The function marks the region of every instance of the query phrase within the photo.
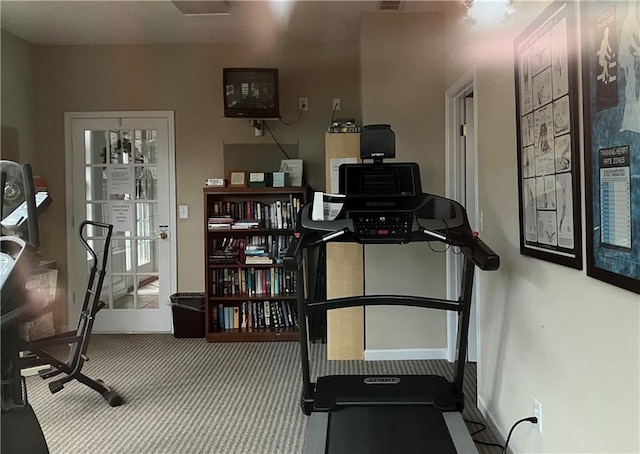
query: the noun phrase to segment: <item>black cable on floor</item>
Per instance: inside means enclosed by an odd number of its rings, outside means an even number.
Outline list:
[[[503,450],[503,447],[502,445],[496,443],[479,441],[480,440],[473,440],[475,443],[487,446],[501,448],[499,449]],[[505,451],[501,451],[503,452]]]
[[[510,430],[504,446],[496,443],[490,442],[486,442],[478,440],[472,438],[475,443],[487,446],[501,448],[502,450],[502,454],[506,454],[509,442],[514,430],[520,423],[524,422],[528,422],[536,424],[538,420],[534,415],[533,417],[529,417],[518,420],[517,422],[513,424]],[[477,421],[469,420],[465,420],[463,421],[473,424],[481,425],[482,428],[470,434],[472,437],[477,434],[483,432],[487,428],[485,424]]]
[[[464,421],[470,424],[480,425],[481,427],[480,429],[470,433],[471,438],[472,437],[486,430],[488,428],[487,427],[484,423],[477,421],[472,420],[464,419]]]

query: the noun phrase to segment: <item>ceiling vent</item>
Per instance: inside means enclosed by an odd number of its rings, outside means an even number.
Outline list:
[[[404,3],[404,1],[379,1],[378,6],[378,10],[381,11],[397,11],[401,10]]]
[[[198,16],[221,15],[230,15],[229,5],[227,1],[179,1],[175,0],[171,2],[186,16]]]

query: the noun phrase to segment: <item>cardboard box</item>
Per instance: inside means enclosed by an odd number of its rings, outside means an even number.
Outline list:
[[[54,320],[52,312],[49,312],[31,321],[20,323],[18,327],[18,333],[21,338],[26,341],[32,341],[51,336],[55,334]]]
[[[27,296],[31,299],[31,303],[39,307],[45,307],[51,304],[55,301],[57,289],[57,279],[58,271],[55,269],[48,269],[32,276],[30,280],[26,282]],[[54,319],[51,307],[48,312],[41,316],[31,321],[20,323],[18,327],[18,333],[20,337],[26,341],[32,341],[55,335]],[[29,301],[24,304],[30,304]]]
[[[273,172],[273,187],[285,187],[287,184],[287,174],[284,172]]]
[[[249,175],[249,187],[272,187],[272,172],[251,172]]]

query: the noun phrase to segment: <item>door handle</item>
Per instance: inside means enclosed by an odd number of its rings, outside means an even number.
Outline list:
[[[157,237],[164,240],[168,238],[168,231],[169,225],[165,224],[157,226],[159,227],[160,232],[155,234]]]

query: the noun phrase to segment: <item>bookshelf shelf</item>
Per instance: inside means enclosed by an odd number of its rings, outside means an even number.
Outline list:
[[[254,235],[263,234],[282,234],[293,235],[293,230],[287,229],[288,230],[278,229],[250,229],[208,229],[208,233],[215,233],[217,234],[224,233],[228,235],[235,235],[244,236],[248,234]]]
[[[237,268],[241,269],[254,268],[281,268],[284,266],[281,264],[257,264],[235,263],[227,263],[229,264],[221,263],[209,263],[209,268]]]
[[[207,342],[286,341],[298,341],[296,288],[295,275],[285,270],[280,261],[294,233],[297,212],[305,201],[306,187],[273,188],[269,187],[208,187],[203,189],[204,203],[205,277],[205,332]],[[261,257],[274,263],[246,263],[247,257]],[[255,226],[251,228],[233,228],[240,223]]]
[[[218,302],[221,301],[251,301],[274,300],[296,300],[296,294],[287,293],[289,294],[277,295],[270,295],[266,294],[254,295],[244,295],[246,294],[227,296],[209,296],[209,300]]]

